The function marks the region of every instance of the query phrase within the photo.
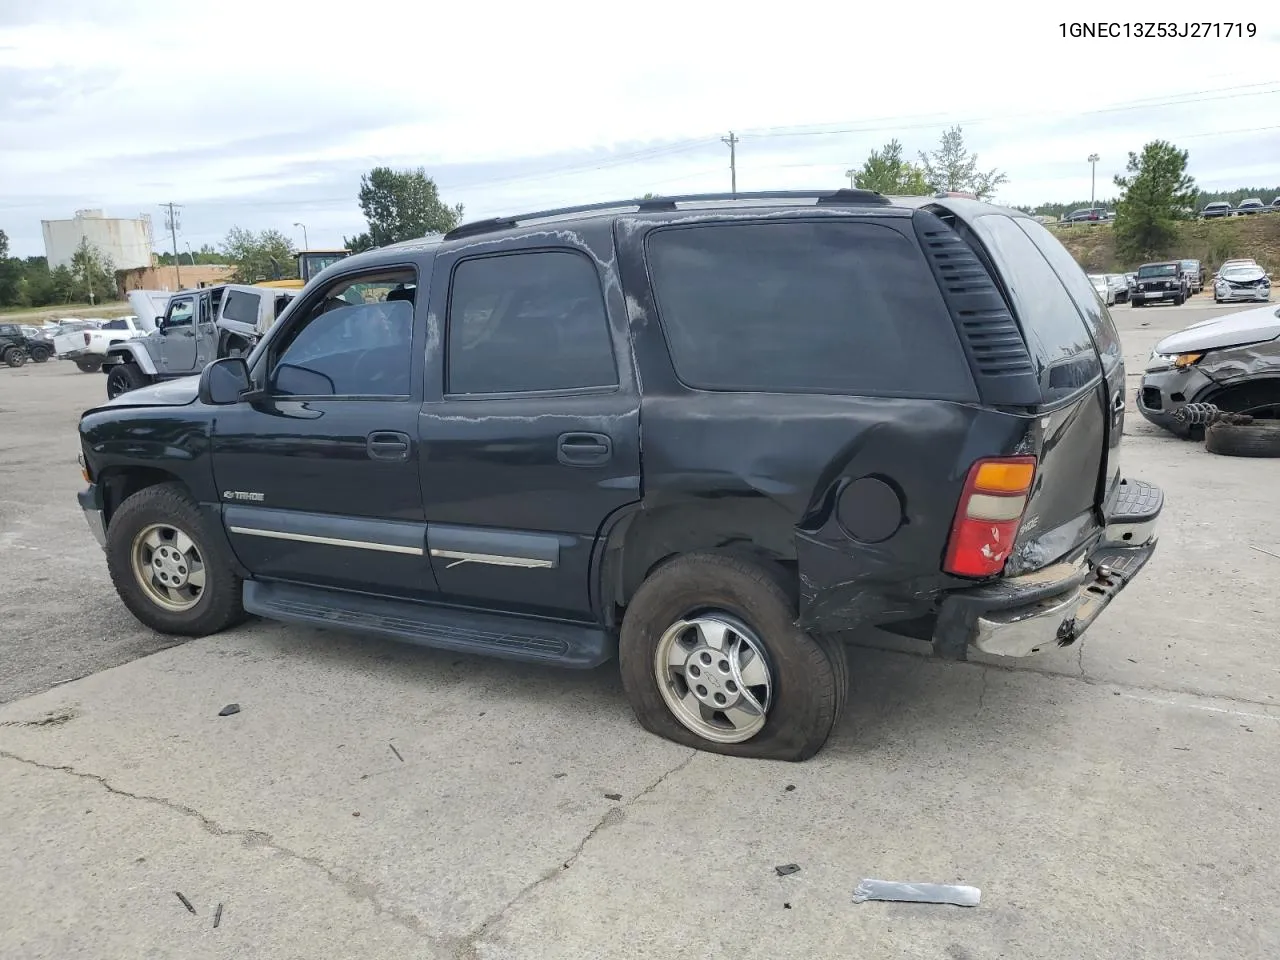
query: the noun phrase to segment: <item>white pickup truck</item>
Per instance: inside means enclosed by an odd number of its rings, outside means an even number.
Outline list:
[[[137,317],[129,316],[102,321],[97,329],[86,329],[64,333],[55,337],[53,341],[55,352],[59,358],[72,360],[82,372],[91,373],[99,371],[110,347],[147,334],[148,330],[143,328]]]

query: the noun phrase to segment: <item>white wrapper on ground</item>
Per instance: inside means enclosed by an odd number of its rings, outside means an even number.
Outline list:
[[[976,907],[980,900],[980,889],[971,886],[889,881],[874,879],[863,879],[854,891],[853,902],[860,903],[872,900],[950,904],[966,907]]]

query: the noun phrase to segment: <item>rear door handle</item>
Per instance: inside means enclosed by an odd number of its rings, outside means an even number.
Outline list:
[[[408,459],[411,445],[410,437],[404,433],[396,431],[377,431],[368,435],[366,444],[367,454],[372,459],[391,461],[403,461]]]
[[[561,464],[573,466],[588,466],[606,463],[610,459],[612,450],[610,438],[602,433],[565,433],[558,437],[558,459]]]

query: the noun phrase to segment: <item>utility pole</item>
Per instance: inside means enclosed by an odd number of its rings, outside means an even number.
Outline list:
[[[1096,165],[1100,158],[1098,154],[1093,153],[1088,156],[1088,161],[1091,165],[1091,199],[1090,210],[1092,211],[1096,206],[1095,202],[1096,190]]]
[[[305,224],[296,221],[293,225],[302,229],[304,240],[303,250],[309,250],[309,243],[307,235],[307,230]]]
[[[171,233],[172,249],[176,273],[176,281],[178,289],[182,289],[180,266],[176,236],[176,232],[180,224],[180,215],[176,211],[181,205],[170,202],[160,205],[167,209],[166,218],[166,226]]]
[[[848,177],[850,185],[850,189],[855,189],[855,181],[856,171],[852,169],[847,170],[845,175]]]
[[[727,138],[722,136],[721,141],[730,147],[731,190],[733,195],[736,196],[736,144],[740,141],[731,130]]]

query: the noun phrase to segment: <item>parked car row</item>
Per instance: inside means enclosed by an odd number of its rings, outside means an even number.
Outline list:
[[[1248,198],[1241,201],[1238,206],[1233,207],[1229,201],[1216,201],[1208,203],[1201,212],[1201,218],[1206,219],[1245,215],[1252,215],[1267,212],[1280,212],[1280,196],[1276,196],[1269,204],[1263,202],[1262,198]]]

